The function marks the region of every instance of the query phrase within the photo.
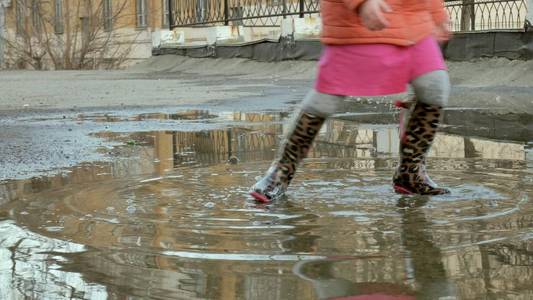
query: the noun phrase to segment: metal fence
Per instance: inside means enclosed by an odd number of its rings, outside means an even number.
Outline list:
[[[460,0],[458,1],[447,1],[446,6],[452,22],[452,30],[458,32],[465,31],[510,30],[524,28],[527,11],[526,0]]]
[[[291,16],[303,17],[307,15],[319,14],[319,0],[168,0],[171,13],[170,18],[171,27],[181,27],[203,25],[232,25],[255,26],[279,26],[283,18]],[[446,2],[446,7],[451,18],[453,31],[471,31],[523,29],[527,12],[526,0],[454,0]]]
[[[296,16],[303,17],[307,15],[319,13],[319,0],[169,0],[172,14],[171,19],[172,27],[201,25],[216,24],[254,26],[277,26],[281,24],[281,19],[290,16]]]

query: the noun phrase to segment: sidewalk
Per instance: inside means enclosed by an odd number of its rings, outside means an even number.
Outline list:
[[[52,72],[18,71],[0,72],[0,111],[21,112],[35,110],[58,110],[100,108],[107,109],[113,107],[119,108],[207,104],[212,103],[241,103],[240,109],[282,109],[289,103],[298,103],[312,86],[315,73],[315,61],[286,61],[271,63],[260,62],[243,59],[197,59],[173,55],[153,57],[127,70],[111,71],[74,71]],[[482,59],[470,62],[449,62],[449,66],[453,87],[450,108],[481,108],[504,113],[508,112],[533,114],[533,61],[513,61],[502,58],[498,59]]]

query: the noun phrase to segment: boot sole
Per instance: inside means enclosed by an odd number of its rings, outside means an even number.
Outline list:
[[[272,201],[267,197],[257,192],[250,192],[250,195],[257,201],[263,203],[269,203]]]
[[[417,195],[418,193],[413,192],[404,187],[403,187],[399,185],[394,185],[394,191],[399,194],[408,195]],[[434,196],[450,194],[451,193],[449,190],[445,190],[445,189],[440,192],[430,193],[422,194],[418,194],[421,195]]]
[[[414,193],[403,187],[398,185],[394,185],[394,191],[399,194],[410,195],[414,195]]]

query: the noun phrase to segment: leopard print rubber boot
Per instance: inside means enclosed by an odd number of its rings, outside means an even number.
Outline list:
[[[442,107],[433,105],[429,105],[418,101],[414,103],[408,120],[400,135],[400,164],[394,175],[393,180],[394,190],[398,193],[405,194],[438,195],[450,193],[448,189],[438,187],[429,177],[426,172],[426,158],[434,139],[441,120],[442,112]]]
[[[281,198],[285,193],[295,174],[297,165],[305,158],[315,138],[326,119],[306,112],[301,112],[298,116],[294,125],[288,133],[286,140],[283,146],[279,159],[275,161],[266,173],[250,190],[250,195],[260,202],[267,203]]]

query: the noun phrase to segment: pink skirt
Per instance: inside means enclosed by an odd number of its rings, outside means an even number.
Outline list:
[[[318,66],[318,76],[314,87],[319,93],[346,96],[372,96],[398,94],[406,91],[408,83],[422,75],[437,70],[447,70],[439,45],[433,37],[428,37],[412,46],[404,47],[386,44],[326,45]]]

